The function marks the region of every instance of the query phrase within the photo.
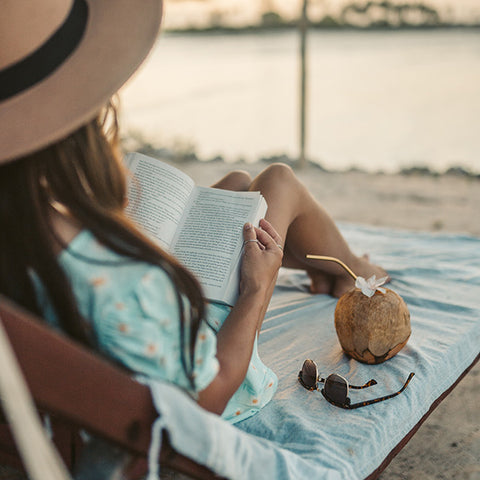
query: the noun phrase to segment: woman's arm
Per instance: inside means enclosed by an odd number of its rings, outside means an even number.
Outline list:
[[[251,224],[246,224],[244,230],[245,247],[241,270],[240,293],[238,300],[217,335],[217,356],[220,366],[219,372],[212,382],[204,390],[199,393],[198,403],[207,410],[221,414],[232,396],[244,380],[249,364],[257,329],[262,320],[266,305],[270,300],[273,284],[281,265],[283,253],[279,246],[281,239],[279,235],[267,221],[262,220],[260,224],[261,229],[254,228]]]

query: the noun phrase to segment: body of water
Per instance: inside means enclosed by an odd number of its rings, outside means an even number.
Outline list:
[[[475,172],[480,172],[480,30],[450,30],[406,31],[312,31],[308,38],[308,104],[307,157],[331,169],[361,168],[371,171],[393,171],[415,165],[442,171],[452,166],[461,166]],[[139,131],[156,145],[172,146],[173,141],[194,144],[198,156],[206,159],[221,154],[228,162],[242,158],[252,162],[260,157],[284,153],[294,158],[298,156],[299,130],[299,39],[295,31],[288,32],[234,35],[184,35],[164,34],[141,70],[121,91],[123,129]]]

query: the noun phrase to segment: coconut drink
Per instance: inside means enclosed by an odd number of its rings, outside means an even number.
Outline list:
[[[333,257],[308,255],[307,258],[333,261],[340,264],[355,280],[355,287],[341,296],[337,303],[334,316],[336,333],[343,351],[351,357],[363,363],[374,364],[382,363],[397,354],[406,344],[411,333],[410,314],[406,304],[400,295],[388,288],[382,287],[388,277],[377,279],[374,275],[367,280],[354,274],[344,263]]]

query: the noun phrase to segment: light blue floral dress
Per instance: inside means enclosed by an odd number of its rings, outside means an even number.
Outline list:
[[[96,337],[98,349],[133,372],[155,379],[161,379],[175,383],[193,395],[207,387],[217,374],[219,366],[216,356],[216,335],[212,329],[203,321],[198,334],[194,359],[194,371],[195,391],[193,391],[181,363],[179,308],[174,285],[168,276],[161,268],[120,256],[101,245],[89,231],[83,230],[73,239],[68,248],[61,253],[59,260],[71,282],[81,313],[91,324]],[[256,341],[245,380],[229,402],[222,416],[233,424],[253,415],[270,401],[277,387],[277,376],[259,360]],[[230,312],[229,307],[211,302],[207,307],[206,322],[217,331]],[[58,322],[43,287],[36,281],[37,295],[46,320],[58,328]],[[189,344],[187,335],[185,345]]]

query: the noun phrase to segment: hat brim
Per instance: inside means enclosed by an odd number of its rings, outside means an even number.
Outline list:
[[[0,164],[10,161],[38,150],[66,136],[93,118],[101,108],[135,71],[148,54],[158,35],[162,13],[162,4],[160,0],[86,0],[89,8],[89,14],[85,32],[78,46],[66,61],[44,80],[25,91],[5,101],[0,103]]]

